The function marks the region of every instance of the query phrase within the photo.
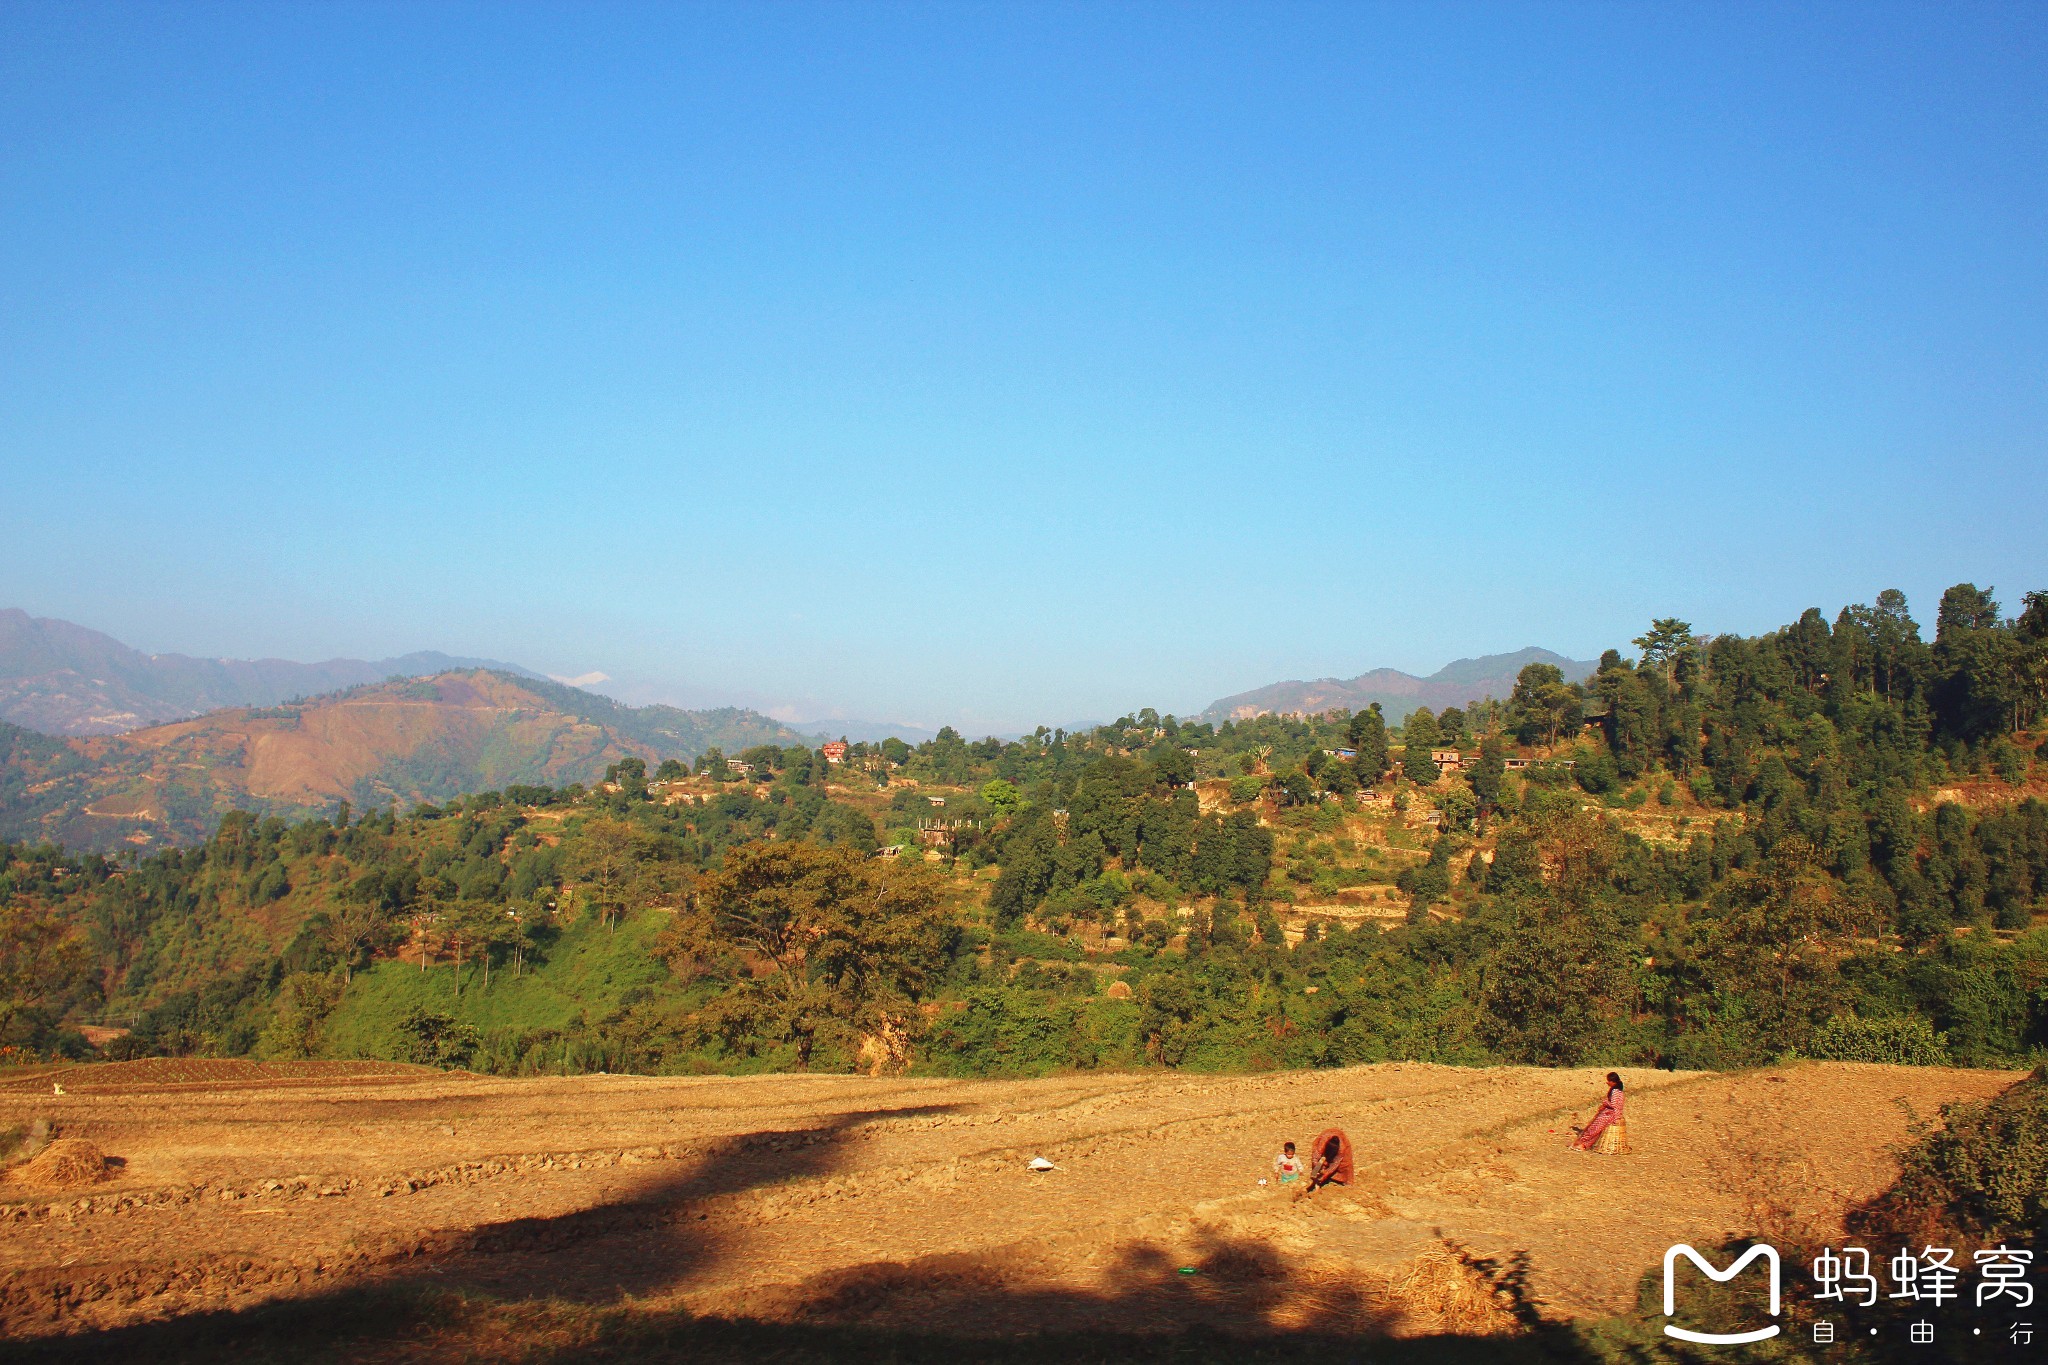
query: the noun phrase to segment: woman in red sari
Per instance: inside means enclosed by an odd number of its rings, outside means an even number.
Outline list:
[[[1579,1150],[1594,1151],[1597,1145],[1602,1154],[1615,1154],[1625,1142],[1625,1126],[1623,1119],[1625,1104],[1625,1092],[1622,1080],[1615,1071],[1607,1074],[1608,1090],[1605,1099],[1592,1118],[1581,1131],[1574,1144]]]
[[[1310,1172],[1311,1178],[1309,1189],[1313,1190],[1330,1183],[1349,1185],[1354,1173],[1352,1149],[1347,1136],[1341,1130],[1331,1129],[1318,1134],[1311,1146]]]

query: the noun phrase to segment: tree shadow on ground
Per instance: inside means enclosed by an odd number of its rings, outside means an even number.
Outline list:
[[[1216,1311],[1233,1290],[1189,1287],[1177,1293],[1149,1283],[1118,1294],[1005,1288],[969,1267],[898,1266],[863,1282],[853,1295],[887,1294],[899,1310],[882,1322],[698,1316],[681,1310],[580,1304],[536,1297],[521,1302],[410,1281],[347,1289],[233,1313],[212,1313],[84,1336],[22,1344],[14,1359],[26,1365],[144,1361],[166,1365],[326,1365],[326,1361],[432,1365],[457,1362],[518,1362],[522,1365],[683,1361],[783,1362],[1002,1362],[1017,1365],[1079,1365],[1083,1362],[1384,1362],[1388,1365],[1444,1365],[1481,1360],[1493,1365],[1596,1365],[1572,1329],[1552,1327],[1512,1336],[1437,1335],[1389,1337],[1375,1311],[1298,1314],[1292,1326],[1261,1325],[1243,1302]],[[937,1309],[940,1322],[924,1327],[901,1321],[919,1306]],[[973,1331],[956,1325],[967,1308],[983,1315]],[[1285,1299],[1285,1288],[1258,1290],[1253,1301]],[[849,1286],[844,1286],[832,1313],[847,1312]]]
[[[364,1229],[345,1244],[255,1260],[227,1245],[187,1244],[174,1253],[139,1261],[29,1266],[0,1277],[0,1340],[64,1330],[109,1304],[127,1304],[136,1312],[238,1321],[239,1313],[185,1313],[199,1303],[284,1295],[301,1304],[343,1292],[422,1289],[480,1293],[507,1303],[540,1298],[555,1304],[603,1304],[672,1290],[727,1255],[737,1197],[832,1174],[846,1165],[864,1124],[953,1113],[954,1105],[913,1105],[838,1113],[813,1126],[732,1135],[702,1144],[687,1157],[578,1172],[608,1181],[596,1204],[554,1217],[520,1217],[445,1228]],[[506,1190],[547,1175],[502,1174]],[[72,1339],[81,1342],[120,1335],[84,1333]]]
[[[842,1112],[815,1126],[740,1135],[710,1143],[687,1172],[641,1179],[615,1198],[565,1215],[510,1219],[432,1236],[405,1258],[411,1265],[383,1269],[383,1277],[420,1278],[448,1289],[481,1292],[509,1302],[534,1298],[596,1305],[673,1290],[725,1252],[729,1237],[717,1200],[833,1174],[844,1167],[848,1145],[869,1122],[938,1116],[956,1111],[954,1104]],[[621,1169],[620,1181],[632,1180],[631,1167]]]

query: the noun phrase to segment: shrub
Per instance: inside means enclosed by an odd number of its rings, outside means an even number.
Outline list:
[[[483,1041],[476,1026],[454,1020],[452,1016],[415,1007],[399,1021],[398,1028],[407,1041],[408,1060],[421,1064],[460,1069],[467,1065]]]
[[[1926,1018],[1914,1014],[1865,1019],[1855,1015],[1842,1015],[1831,1019],[1815,1035],[1812,1050],[1814,1057],[1830,1060],[1933,1066],[1949,1065],[1950,1060],[1945,1036],[1936,1031]]]
[[[1577,753],[1573,775],[1581,789],[1594,796],[1600,796],[1619,791],[1621,786],[1621,778],[1611,755],[1603,750],[1588,755],[1582,747]]]
[[[1432,794],[1432,800],[1444,818],[1446,828],[1465,829],[1477,815],[1478,803],[1468,787],[1452,786]]]
[[[2006,782],[2016,784],[2026,780],[2030,754],[2007,738],[2002,737],[1991,746],[1991,766],[1998,776]]]
[[[2048,1228],[2048,1068],[2042,1068],[1991,1101],[1944,1106],[1944,1130],[1921,1135],[1901,1156],[1902,1175],[1898,1183],[1856,1221],[1867,1227],[1886,1229],[1925,1229],[1931,1224],[1986,1238],[2035,1238]]]

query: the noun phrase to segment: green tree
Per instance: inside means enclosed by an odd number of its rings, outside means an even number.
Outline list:
[[[1527,830],[1510,826],[1500,835],[1494,856],[1487,868],[1485,887],[1489,893],[1506,896],[1527,896],[1540,891],[1543,886],[1540,853],[1536,841]]]
[[[386,944],[392,929],[390,921],[378,905],[359,900],[345,899],[328,918],[323,935],[324,944],[334,955],[343,972],[343,985],[351,983],[354,967],[367,956]]]
[[[628,889],[648,852],[644,836],[631,823],[613,818],[597,817],[586,820],[577,831],[573,842],[572,869],[585,880],[593,904],[599,910],[601,921],[609,930],[625,907]]]
[[[1942,596],[1937,617],[1936,644],[1940,645],[1960,632],[1991,629],[1999,625],[1999,607],[1993,595],[1993,589],[1980,589],[1970,583],[1961,583],[1948,588]]]
[[[1340,797],[1348,795],[1360,789],[1357,771],[1353,765],[1340,759],[1331,759],[1322,766],[1318,774],[1318,780],[1324,790]]]
[[[457,1021],[450,1015],[416,1006],[400,1019],[397,1029],[404,1041],[405,1059],[420,1064],[456,1069],[467,1066],[482,1043],[481,1035],[475,1026]]]
[[[1403,724],[1403,741],[1411,750],[1417,747],[1428,748],[1437,744],[1442,738],[1441,729],[1435,716],[1427,706],[1417,708],[1408,715]]]
[[[1449,784],[1432,793],[1432,800],[1444,822],[1444,829],[1461,831],[1476,818],[1478,810],[1477,800],[1466,787],[1455,784]]]
[[[1540,895],[1510,905],[1502,947],[1486,964],[1479,1004],[1479,1034],[1510,1060],[1541,1065],[1571,1065],[1581,1061],[1618,1011],[1617,984],[1629,979],[1621,935],[1610,918]]]
[[[1356,753],[1355,764],[1360,781],[1368,785],[1377,781],[1386,769],[1390,743],[1380,704],[1376,702],[1351,717],[1347,729],[1347,741]]]
[[[1911,616],[1907,597],[1898,589],[1888,589],[1879,593],[1868,619],[1868,631],[1873,660],[1874,679],[1878,689],[1887,700],[1911,687],[1915,671],[1925,651],[1918,625]]]
[[[1022,797],[1015,785],[1005,779],[998,777],[990,780],[981,787],[979,795],[995,818],[1004,819],[1014,814],[1022,806]]]
[[[1525,743],[1541,735],[1545,744],[1554,746],[1561,731],[1578,720],[1581,708],[1579,693],[1564,682],[1562,672],[1556,666],[1544,663],[1530,663],[1520,671],[1510,701]]]
[[[1439,834],[1426,861],[1422,864],[1405,869],[1396,876],[1396,887],[1411,897],[1408,923],[1419,924],[1426,920],[1429,906],[1451,894],[1450,856],[1455,844],[1449,830]]]
[[[1185,786],[1195,779],[1194,759],[1188,752],[1169,739],[1160,739],[1147,754],[1147,762],[1152,766],[1157,781],[1167,786]]]
[[[1641,652],[1642,667],[1661,672],[1666,671],[1679,655],[1694,646],[1694,638],[1690,624],[1676,618],[1654,619],[1645,635],[1635,638],[1632,642]]]
[[[2019,726],[2033,726],[2048,714],[2048,591],[2029,591],[2024,597],[2025,608],[2014,624],[2017,641],[2017,681],[2020,698],[2017,719]]]
[[[646,794],[647,770],[644,760],[637,757],[627,757],[608,766],[604,776],[604,782],[618,784],[621,794],[631,799],[644,799]]]
[[[0,1042],[14,1041],[21,1023],[36,1015],[60,1015],[70,1004],[94,994],[94,959],[84,935],[54,915],[23,904],[0,904]]]
[[[345,984],[326,973],[299,972],[287,976],[280,984],[274,1016],[256,1045],[258,1054],[267,1059],[303,1059],[317,1056],[320,1050],[324,1023],[340,999]]]
[[[1403,762],[1403,772],[1408,780],[1422,786],[1433,786],[1441,778],[1441,769],[1433,759],[1430,745],[1409,741],[1404,749]]]
[[[1505,783],[1505,768],[1506,746],[1496,735],[1482,741],[1478,757],[1471,771],[1470,780],[1473,794],[1478,804],[1478,817],[1482,833],[1487,818],[1499,803]]]
[[[680,969],[739,950],[757,959],[766,972],[746,971],[706,1007],[706,1018],[731,1046],[754,1035],[789,1043],[799,1070],[808,1068],[821,1034],[837,1026],[901,1036],[917,1021],[916,1005],[944,967],[957,927],[940,905],[937,887],[919,868],[881,864],[845,849],[777,842],[740,845],[728,850],[723,867],[703,881],[695,910],[677,917],[659,939],[660,950]]]
[[[1845,895],[1840,884],[1826,874],[1818,849],[1798,835],[1782,838],[1755,872],[1734,872],[1716,899],[1716,916],[1705,923],[1695,960],[1707,984],[1724,999],[1739,999],[1750,1031],[1751,1057],[1757,1060],[1787,1048],[1807,1046],[1817,1023],[1834,1013],[1838,995],[1837,965],[1858,936],[1874,928],[1868,908]]]
[[[2000,625],[1998,604],[1988,590],[1966,583],[1953,586],[1943,595],[1933,655],[1938,678],[1933,703],[1945,730],[1969,742],[1980,742],[2016,726],[2027,690],[2026,644],[2018,632]]]

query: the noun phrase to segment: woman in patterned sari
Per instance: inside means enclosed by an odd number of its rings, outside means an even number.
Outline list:
[[[1593,1117],[1580,1132],[1574,1144],[1579,1150],[1592,1151],[1597,1150],[1602,1154],[1617,1154],[1627,1146],[1624,1120],[1625,1090],[1622,1081],[1617,1072],[1609,1072],[1607,1076],[1608,1090],[1605,1099]]]

